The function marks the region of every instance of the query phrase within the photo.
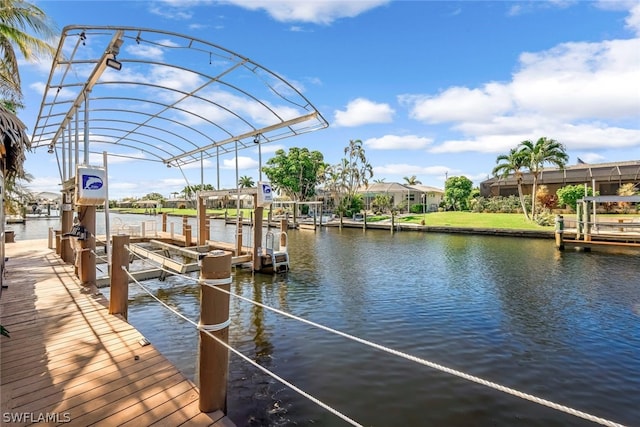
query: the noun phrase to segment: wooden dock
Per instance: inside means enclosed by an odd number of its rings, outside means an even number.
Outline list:
[[[2,425],[20,426],[33,424],[83,426],[92,425],[161,426],[203,426],[232,427],[233,423],[221,412],[201,413],[198,407],[199,392],[197,387],[183,375],[151,345],[143,345],[141,334],[120,317],[108,314],[108,302],[97,290],[83,287],[74,275],[73,266],[64,263],[47,245],[47,240],[13,242],[6,245],[7,265],[4,284],[9,286],[0,293],[0,322],[10,333],[10,338],[0,336],[0,390]]]

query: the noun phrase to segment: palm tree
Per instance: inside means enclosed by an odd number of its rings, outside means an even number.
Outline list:
[[[45,41],[54,39],[56,30],[51,22],[41,9],[23,0],[1,0],[0,13],[0,93],[4,101],[19,106],[22,98],[21,83],[18,65],[18,59],[14,47],[18,49],[26,61],[38,60],[41,56],[52,56],[57,49]],[[29,32],[39,35],[42,39],[30,34]]]
[[[410,185],[418,185],[423,183],[421,181],[417,179],[416,175],[412,175],[411,177],[403,177],[403,178],[409,186]]]
[[[23,166],[25,159],[25,151],[30,150],[31,146],[31,142],[26,132],[26,127],[22,121],[18,119],[14,112],[0,105],[0,151],[4,151],[4,162],[2,166],[7,184],[14,182],[15,179],[25,177],[25,172]]]
[[[360,186],[368,187],[368,180],[373,177],[373,166],[366,160],[365,150],[362,145],[362,140],[350,140],[349,145],[344,150],[345,157],[337,167],[342,182],[342,186],[346,191],[346,196],[343,200],[343,204],[346,209],[350,207],[357,191]]]
[[[505,178],[512,174],[514,174],[517,184],[519,200],[526,219],[528,220],[529,217],[525,203],[522,186],[523,178],[523,173],[522,169],[526,166],[526,159],[520,150],[514,148],[510,150],[509,154],[505,154],[498,156],[496,160],[497,166],[493,169],[492,174],[497,177]]]
[[[254,182],[253,178],[250,177],[245,175],[239,178],[238,185],[242,188],[250,188],[255,186],[255,182]]]
[[[26,127],[16,114],[16,108],[21,106],[22,97],[21,84],[18,66],[18,58],[14,50],[14,46],[18,48],[24,58],[28,61],[38,60],[40,54],[53,55],[56,49],[46,42],[28,34],[27,29],[48,39],[53,39],[54,31],[43,11],[33,5],[20,0],[1,0],[0,9],[0,152],[4,162],[0,165],[5,179],[5,187],[8,191],[7,196],[7,202],[9,206],[18,200],[11,200],[10,195],[13,190],[18,191],[20,186],[15,180],[29,178],[24,170],[25,152],[31,150],[31,144],[26,132]]]
[[[564,145],[553,139],[545,137],[540,137],[535,143],[531,141],[527,140],[520,143],[520,151],[522,156],[526,159],[525,164],[533,178],[532,195],[532,217],[535,218],[536,214],[536,194],[539,176],[544,169],[544,165],[548,163],[556,166],[561,169],[565,166],[568,159]]]

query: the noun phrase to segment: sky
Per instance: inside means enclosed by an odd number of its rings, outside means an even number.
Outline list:
[[[245,56],[291,81],[330,123],[326,129],[265,144],[262,150],[263,163],[278,149],[297,147],[321,151],[327,163],[338,164],[350,140],[361,140],[374,171],[373,179],[403,183],[405,178],[415,175],[422,184],[442,188],[447,177],[465,176],[477,184],[490,177],[498,155],[505,154],[522,141],[548,137],[565,145],[570,164],[640,160],[640,1],[383,1],[202,0],[132,1],[43,1],[34,1],[60,29],[68,25],[132,26],[171,31],[206,40]],[[141,197],[154,191],[169,197],[189,184],[200,184],[201,170],[179,170],[133,160],[109,167],[109,198]],[[18,112],[30,136],[36,123],[51,62],[20,63],[25,109]],[[36,178],[27,186],[33,191],[60,191],[59,167],[45,149],[27,154],[25,169]],[[239,175],[258,179],[258,150],[244,150],[238,154]],[[220,188],[236,188],[235,157],[225,159],[220,169]],[[215,164],[208,164],[203,173],[204,183],[216,184]]]

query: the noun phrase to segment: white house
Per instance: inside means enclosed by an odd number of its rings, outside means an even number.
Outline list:
[[[408,206],[412,206],[418,204],[423,204],[426,212],[437,211],[438,207],[442,201],[444,196],[444,190],[434,187],[422,185],[410,185],[391,182],[389,183],[384,182],[380,183],[373,183],[359,189],[358,193],[363,195],[365,209],[370,210],[374,199],[379,195],[386,195],[390,197],[391,204],[393,208],[402,207],[406,210]]]

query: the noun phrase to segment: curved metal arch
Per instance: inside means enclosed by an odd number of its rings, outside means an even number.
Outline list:
[[[180,121],[169,118],[170,117],[157,116],[156,119],[167,121],[174,125],[183,126],[207,139],[213,143],[215,140],[200,130],[186,125]],[[200,115],[178,107],[173,107],[174,110],[180,111],[198,118],[204,122],[208,122],[212,125],[231,136],[232,134],[222,128],[219,128],[218,125],[212,122]],[[120,112],[124,111],[136,114],[151,116],[154,116],[149,113],[135,110],[127,110],[108,108],[98,108],[93,111],[101,111]],[[128,99],[133,101],[137,100],[146,103],[161,105],[167,105],[158,101],[150,100],[145,100],[133,98],[111,98],[112,100],[121,99]],[[97,100],[103,99],[102,97]]]
[[[129,130],[120,130],[126,133],[126,135],[132,134],[145,136],[151,139],[157,140],[163,143],[171,146],[179,150],[178,146],[162,138],[153,136],[139,131]],[[197,148],[197,145],[193,143],[186,138],[176,133],[154,126],[147,125],[145,128],[157,130],[157,131],[168,134],[186,142]],[[107,122],[137,125],[137,123],[130,121],[119,119],[95,119],[94,117],[93,122]],[[97,127],[93,126],[92,129],[114,130],[115,131],[120,129],[109,127]],[[114,142],[116,146],[120,140],[126,140],[126,137],[117,137],[118,141]],[[132,113],[133,111],[125,110],[123,111]]]
[[[186,126],[182,123],[176,120],[170,118],[164,117],[155,117],[158,119],[170,122],[174,125],[179,126],[184,126],[191,131],[210,141],[213,141],[209,136],[202,132],[197,129],[190,127]],[[153,116],[148,113],[143,112],[134,110],[126,110],[104,109],[94,109],[93,112],[125,112],[129,114],[135,114],[149,116]],[[187,139],[175,133],[156,126],[147,125],[146,127],[170,134],[176,136],[181,139],[188,141]],[[94,118],[93,121],[108,121],[109,119],[98,119]],[[198,145],[189,141],[194,147]],[[127,123],[128,121],[121,120],[122,122]],[[113,121],[119,121],[115,119],[111,119]],[[132,124],[135,124],[135,122],[128,122]]]
[[[86,26],[77,24],[63,28],[57,50],[43,95],[43,99],[35,126],[33,126],[32,147],[48,145],[54,147],[60,138],[63,142],[68,130],[70,143],[75,130],[77,142],[79,130],[84,130],[84,153],[91,152],[91,144],[98,138],[110,139],[104,143],[138,150],[166,164],[173,163],[178,165],[254,146],[253,141],[259,135],[260,144],[324,128],[329,125],[322,115],[298,89],[274,72],[242,55],[202,39],[169,31],[129,26]],[[130,66],[141,77],[140,82],[103,75],[107,68],[107,60],[114,61],[117,55],[124,67]],[[194,74],[192,79],[182,81],[180,87],[170,84],[154,83],[153,77],[158,70],[169,70],[169,76],[186,72]],[[148,94],[146,88],[176,94],[178,99],[164,102]],[[131,85],[124,97],[110,94],[110,84]],[[137,50],[136,45],[156,47],[160,56],[153,58],[144,55],[150,50]],[[206,88],[217,89],[222,101],[201,95]],[[194,118],[197,122],[181,121],[167,113],[176,112]],[[99,135],[92,131],[95,124],[111,123],[112,126],[95,126],[95,129],[120,135]],[[205,117],[200,108],[215,108],[216,116]],[[257,113],[244,111],[243,105],[250,103]],[[180,134],[180,129],[191,132],[194,139]],[[190,99],[197,101],[192,108],[184,103]],[[120,55],[120,47],[126,42],[126,54]],[[92,117],[92,113],[100,112],[100,117]],[[150,142],[158,141],[162,148]],[[100,51],[101,42],[107,46]],[[245,101],[236,107],[234,102]],[[141,119],[122,117],[122,114]]]
[[[233,111],[217,103],[211,101],[203,97],[173,88],[169,88],[151,83],[143,82],[132,82],[115,81],[111,82],[104,82],[100,84],[129,84],[166,90],[174,92],[191,97],[216,106],[227,112],[237,118],[248,126],[253,128],[252,124],[241,116],[237,114]],[[233,133],[227,130],[220,125],[202,116],[171,104],[161,103],[157,101],[148,100],[144,98],[116,97],[110,97],[113,99],[117,99],[124,100],[128,99],[133,100],[141,100],[141,102],[151,102],[171,109],[175,109],[197,117],[221,130],[231,136]],[[99,97],[94,98],[90,98],[90,100],[95,100],[108,99],[109,97]]]
[[[109,131],[122,132],[127,132],[127,134],[127,135],[131,135],[145,137],[148,139],[154,140],[175,147],[173,144],[163,139],[154,137],[150,135],[140,132],[128,132],[117,128],[109,127],[94,126],[90,135],[90,139],[94,135],[98,135],[93,132],[93,130]],[[125,146],[120,141],[131,141],[139,143],[150,147],[157,148],[157,145],[151,144],[153,143],[143,141],[143,140],[130,137],[122,138],[120,136],[113,134],[102,134],[101,136],[110,137],[118,142],[112,141],[111,140],[110,144],[116,146]],[[171,151],[158,149],[158,150],[170,155]]]
[[[153,152],[135,145],[131,145],[123,143],[114,144],[109,138],[113,138],[113,136],[108,134],[92,133],[91,136],[92,142],[101,144],[110,145],[117,145],[120,147],[131,148],[129,149],[140,151],[144,153],[147,153],[152,156],[157,158],[164,163],[164,158]],[[131,141],[138,143],[144,146],[151,146],[157,148],[157,147],[143,141],[131,139]],[[120,157],[127,157],[120,153],[108,153],[109,155],[114,154],[119,154]],[[165,152],[165,154],[171,154],[165,150],[157,149],[159,151]],[[134,159],[140,159],[137,157],[130,157]],[[107,138],[104,140],[100,140],[99,138]]]

